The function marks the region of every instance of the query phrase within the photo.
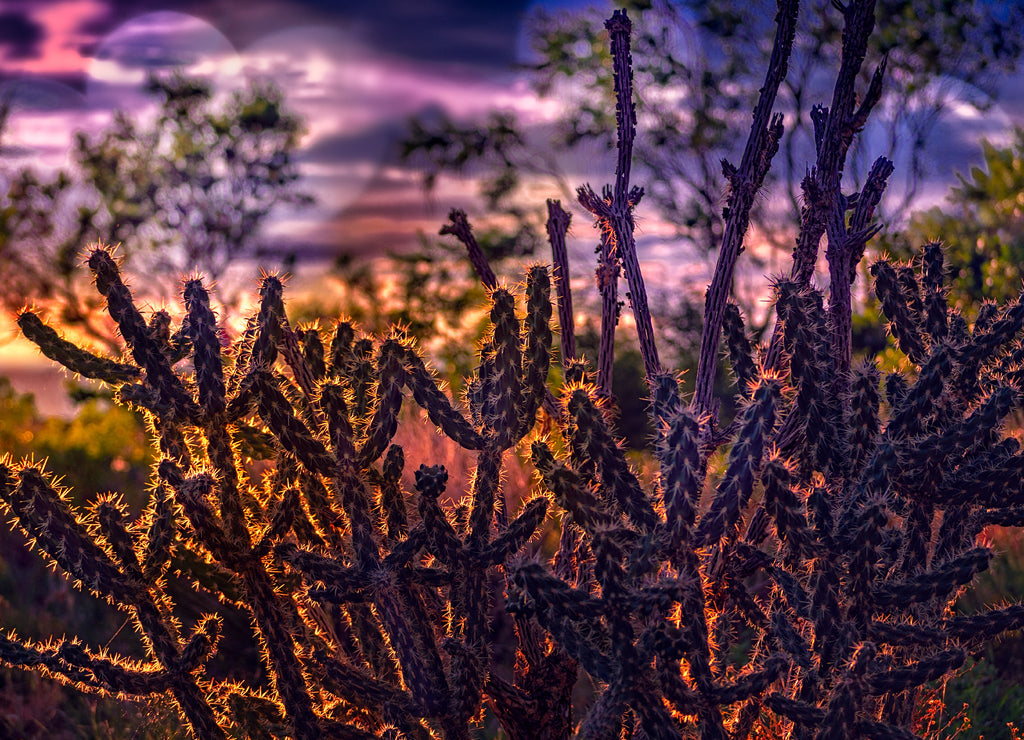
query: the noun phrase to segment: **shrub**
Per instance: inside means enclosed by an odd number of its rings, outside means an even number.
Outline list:
[[[557,202],[550,206],[565,380],[555,401],[548,388],[552,278],[542,265],[529,268],[523,318],[482,257],[464,213],[454,212],[448,231],[464,241],[491,297],[491,326],[463,402],[449,399],[413,345],[400,334],[363,338],[344,320],[334,324],[328,344],[319,331],[291,328],[277,277],[263,279],[260,304],[240,339],[224,347],[201,279],[186,280],[181,325],[160,311],[145,322],[107,249],[94,249],[88,263],[129,351],[120,361],[75,349],[28,311],[18,321],[43,352],[73,371],[114,385],[119,400],[146,413],[159,446],[146,512],[134,520],[113,494],[80,509],[37,464],[0,464],[0,497],[16,523],[71,580],[130,614],[147,652],[146,662],[131,661],[71,638],[40,643],[9,636],[0,641],[3,662],[37,669],[80,688],[129,698],[167,696],[196,737],[468,738],[486,703],[510,738],[741,738],[789,733],[793,738],[910,738],[920,688],[956,670],[987,639],[1024,625],[1022,604],[953,617],[953,598],[989,565],[992,553],[976,539],[988,524],[1023,525],[1024,454],[999,425],[1020,403],[1022,301],[989,310],[971,327],[946,303],[941,247],[928,244],[913,267],[877,261],[871,270],[888,327],[913,369],[882,378],[870,361],[852,367],[851,284],[874,227],[869,223],[893,166],[881,158],[856,197],[839,190],[847,150],[881,92],[881,67],[858,106],[853,91],[873,21],[873,2],[839,4],[847,29],[832,107],[814,109],[818,162],[803,184],[807,199],[791,273],[775,281],[777,328],[756,352],[728,295],[752,207],[784,129],[771,112],[795,33],[796,2],[782,0],[771,63],[741,165],[722,164],[731,184],[718,266],[709,290],[694,397],[684,404],[676,378],[661,367],[635,248],[632,212],[644,193],[628,184],[633,122],[627,16],[619,11],[609,21],[618,98],[619,164],[614,187],[578,193],[609,241],[601,259],[626,274],[648,382],[659,469],[652,485],[642,485],[615,436],[605,384],[616,311],[608,311],[596,382],[574,355],[564,245],[568,220]],[[460,502],[443,505],[448,471],[422,461],[410,494],[401,483],[406,454],[393,441],[407,394],[445,435],[476,454],[476,469]],[[211,668],[227,607],[249,613],[260,652],[259,668],[222,675]],[[502,486],[503,458],[527,439],[542,488],[512,512]],[[720,426],[712,391],[722,327],[743,405],[733,422]],[[221,598],[223,609],[182,624],[167,586],[170,571]],[[831,284],[827,300],[810,282],[821,237],[826,236]],[[527,546],[550,512],[560,527],[555,553]],[[514,620],[514,664],[506,665],[500,612]],[[582,673],[593,687],[592,701],[574,713],[573,689]],[[540,409],[554,422],[550,436],[532,434]],[[709,457],[722,451],[722,473],[709,475]],[[601,280],[607,305],[614,282]]]

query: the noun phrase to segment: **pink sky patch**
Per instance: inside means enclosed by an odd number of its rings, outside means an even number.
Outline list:
[[[100,0],[65,0],[50,4],[28,3],[24,10],[28,17],[44,28],[44,35],[39,47],[40,55],[28,58],[0,60],[0,75],[34,75],[65,76],[82,74],[88,68],[89,60],[81,51],[96,41],[96,37],[82,32],[82,28],[89,22],[101,18],[109,12],[109,6]]]

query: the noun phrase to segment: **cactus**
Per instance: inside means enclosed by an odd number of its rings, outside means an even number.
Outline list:
[[[977,538],[987,524],[1024,525],[1024,453],[999,425],[1024,402],[1019,385],[1023,301],[985,309],[972,328],[946,304],[942,250],[930,243],[915,266],[876,261],[870,272],[893,338],[910,367],[885,379],[870,360],[853,365],[849,337],[850,285],[874,228],[869,222],[892,167],[880,159],[857,200],[842,195],[839,185],[847,150],[879,95],[881,67],[857,108],[853,91],[873,20],[873,2],[839,4],[847,29],[832,109],[814,109],[818,151],[791,274],[774,280],[776,328],[764,346],[754,347],[727,292],[752,205],[777,148],[783,124],[771,111],[792,43],[797,3],[782,0],[770,69],[741,166],[723,163],[731,185],[723,249],[710,291],[696,389],[688,403],[659,359],[631,230],[642,190],[628,185],[633,119],[628,16],[618,11],[609,22],[616,78],[620,154],[614,189],[578,191],[608,240],[603,265],[624,265],[649,382],[657,475],[645,485],[616,439],[612,401],[574,351],[564,238],[568,215],[555,201],[549,204],[565,380],[555,397],[550,388],[552,277],[543,265],[529,268],[523,297],[499,285],[461,211],[445,230],[465,242],[491,297],[491,323],[464,401],[450,398],[414,344],[400,333],[370,338],[339,320],[326,346],[320,327],[290,328],[281,280],[267,275],[244,333],[226,347],[202,279],[185,281],[181,326],[159,311],[145,321],[107,248],[95,247],[87,261],[128,350],[122,359],[104,358],[77,348],[26,310],[18,323],[48,358],[115,389],[115,398],[146,415],[158,447],[148,507],[135,520],[113,494],[79,510],[51,476],[31,461],[0,460],[1,505],[40,553],[78,585],[127,613],[149,656],[142,664],[68,638],[39,643],[8,635],[0,639],[1,662],[35,670],[87,692],[172,701],[193,737],[470,738],[487,705],[510,738],[746,738],[781,728],[792,738],[911,737],[916,695],[927,682],[949,675],[984,641],[1024,625],[1024,604],[954,617],[950,604],[993,557]],[[180,625],[166,575],[169,569],[198,587],[216,577],[223,602],[249,614],[260,652],[262,674],[225,680],[210,670],[224,622],[217,612]],[[444,435],[477,456],[469,490],[449,492],[448,472],[429,460],[411,461],[393,439],[410,400]],[[723,330],[743,405],[735,421],[722,427],[710,390]],[[529,442],[539,488],[514,508],[501,480],[505,453]],[[828,298],[809,284],[821,236],[827,236],[831,284]],[[573,705],[573,687],[583,673],[595,690],[589,705]],[[503,665],[502,619],[513,626],[515,663]],[[554,555],[530,542],[546,525],[558,535]],[[414,490],[405,490],[403,471],[415,465]],[[708,461],[719,450],[725,465],[720,475]],[[548,435],[532,434],[543,415]]]
[[[151,660],[142,666],[69,640],[43,645],[6,638],[4,661],[36,668],[84,690],[128,696],[172,694],[194,737],[222,737],[260,716],[294,737],[373,737],[392,725],[405,735],[468,737],[469,722],[479,714],[488,673],[491,636],[487,574],[515,559],[544,521],[549,501],[537,496],[510,513],[499,486],[503,454],[532,429],[547,386],[551,339],[550,276],[540,265],[529,271],[525,323],[520,325],[512,292],[498,288],[493,293],[493,361],[476,380],[484,386],[477,424],[442,391],[415,348],[403,337],[358,338],[347,324],[338,323],[328,362],[317,331],[290,329],[278,277],[264,278],[259,306],[242,337],[225,350],[202,280],[185,281],[183,330],[190,352],[180,365],[149,330],[108,250],[96,247],[88,262],[129,347],[131,362],[117,362],[79,350],[26,311],[19,320],[29,338],[70,369],[113,385],[119,399],[147,413],[163,454],[155,466],[152,505],[134,522],[116,498],[105,497],[85,512],[75,512],[64,492],[32,462],[0,464],[2,503],[37,548],[80,586],[127,612],[138,625]],[[173,618],[164,573],[175,550],[214,564],[238,586],[238,601],[251,615],[268,678],[248,685],[214,681],[205,665],[217,649],[219,616],[206,615],[186,634]],[[448,477],[443,468],[420,467],[415,497],[402,489],[403,451],[392,443],[405,396],[409,395],[450,438],[480,453],[467,530],[454,527],[439,501]],[[264,485],[244,462],[239,449],[256,433],[277,468]],[[348,623],[356,644],[345,645],[331,624]],[[528,698],[539,702],[547,685],[538,681]]]

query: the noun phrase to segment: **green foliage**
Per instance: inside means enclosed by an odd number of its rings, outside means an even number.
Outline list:
[[[909,245],[934,240],[943,242],[948,267],[951,272],[950,300],[972,319],[984,300],[1004,301],[1017,296],[1024,274],[1020,268],[1024,261],[1024,170],[1024,130],[1017,129],[1012,144],[1000,148],[987,141],[982,144],[984,166],[971,168],[969,178],[959,174],[960,185],[950,190],[946,205],[915,214],[906,229],[893,246],[894,251],[905,255]]]
[[[151,461],[151,450],[143,421],[137,413],[103,400],[90,400],[80,405],[71,419],[40,416],[31,395],[17,393],[6,378],[0,378],[0,449],[18,458],[29,456],[47,460],[64,473],[67,485],[78,491],[136,490],[144,480],[142,471]],[[141,509],[144,501],[140,498],[130,502],[134,508]]]
[[[80,252],[84,244],[98,242],[120,245],[122,257],[131,261],[136,271],[152,275],[198,269],[218,280],[233,261],[262,253],[261,229],[272,211],[310,204],[310,196],[296,189],[298,170],[295,155],[304,129],[299,119],[287,111],[281,91],[269,84],[255,83],[223,100],[216,99],[208,83],[176,74],[165,78],[151,77],[146,88],[158,103],[154,121],[143,125],[125,113],[116,113],[110,127],[95,137],[77,133],[72,154],[73,168],[45,181],[32,167],[8,174],[0,194],[0,264],[6,277],[3,305],[14,311],[31,302],[56,303],[64,325],[84,332],[111,345],[109,330],[93,315],[99,305],[82,284]]]
[[[0,378],[0,447],[19,457],[25,455],[30,449],[29,444],[35,435],[35,429],[41,421],[35,406],[34,398],[29,394],[18,393],[7,378]]]
[[[964,706],[973,736],[994,740],[1015,740],[1010,728],[1015,724],[1019,728],[1019,719],[1010,722],[1007,718],[1020,718],[1024,707],[1024,687],[1021,683],[1019,671],[1006,670],[999,666],[1000,659],[1008,653],[1019,661],[1022,652],[1019,638],[996,641],[987,651],[982,660],[968,662],[962,675],[951,680],[946,684],[942,695],[944,704],[952,709]]]
[[[532,255],[541,243],[539,234],[543,225],[542,215],[534,209],[523,205],[520,190],[524,180],[538,175],[550,176],[558,172],[554,161],[539,155],[525,155],[529,148],[524,135],[517,129],[514,117],[510,113],[494,112],[485,121],[462,125],[442,113],[437,120],[410,119],[408,132],[402,143],[401,159],[422,171],[422,183],[427,194],[433,191],[440,176],[476,175],[479,179],[479,193],[492,217],[480,237],[481,245],[489,259],[499,260]],[[569,192],[566,184],[560,180],[563,192]]]

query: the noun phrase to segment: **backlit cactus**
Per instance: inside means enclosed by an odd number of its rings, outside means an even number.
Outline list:
[[[774,731],[795,738],[910,738],[917,690],[956,669],[984,640],[1024,625],[1024,604],[958,617],[949,606],[994,556],[977,538],[988,524],[1024,526],[1024,451],[1000,426],[1021,404],[1024,300],[985,308],[972,328],[945,300],[942,248],[930,243],[914,266],[875,262],[870,272],[894,342],[908,358],[907,371],[882,378],[873,361],[853,362],[849,333],[850,290],[891,165],[880,159],[859,198],[843,196],[838,187],[847,149],[878,97],[879,73],[858,109],[852,98],[874,4],[857,0],[840,7],[848,28],[834,111],[814,109],[820,161],[804,185],[809,197],[790,275],[774,279],[776,328],[764,346],[754,346],[727,288],[752,203],[778,145],[783,123],[770,110],[792,41],[795,2],[782,2],[772,65],[742,165],[723,165],[731,184],[724,255],[711,288],[696,394],[684,400],[675,376],[661,369],[634,245],[632,212],[643,192],[629,186],[629,149],[633,133],[627,16],[617,12],[610,23],[617,81],[620,160],[614,192],[579,191],[613,246],[601,259],[625,261],[651,393],[655,475],[645,484],[618,441],[609,396],[574,354],[572,324],[562,325],[564,383],[550,388],[552,279],[544,266],[529,267],[523,298],[498,284],[460,211],[446,231],[466,242],[491,295],[491,323],[463,401],[449,397],[418,349],[402,335],[363,337],[348,323],[292,329],[278,277],[263,278],[259,305],[236,341],[226,342],[201,279],[186,280],[179,326],[162,310],[144,318],[106,248],[95,248],[87,260],[127,349],[117,360],[80,350],[27,310],[18,323],[49,359],[114,388],[116,399],[145,413],[159,450],[146,509],[134,519],[114,494],[78,510],[51,477],[32,462],[0,461],[0,497],[13,522],[72,581],[129,614],[149,657],[137,663],[68,637],[38,644],[9,635],[0,639],[0,661],[37,670],[88,692],[172,700],[195,738],[235,737],[467,739],[489,708],[509,738],[743,738]],[[260,651],[261,674],[226,681],[211,672],[225,616],[214,612],[183,626],[175,615],[168,572],[201,589],[217,582],[220,601],[249,615]],[[430,460],[413,460],[393,441],[411,400],[449,440],[477,456],[467,490],[451,490],[448,472]],[[722,331],[742,404],[734,422],[721,426],[706,372],[715,370]],[[505,455],[528,442],[539,488],[522,502],[510,499],[501,479]],[[564,246],[567,213],[549,203],[561,322],[572,322]],[[827,297],[810,285],[817,244],[826,235],[832,287]],[[584,674],[593,696],[574,705],[574,687]],[[415,467],[413,490],[406,490],[402,473]],[[531,540],[548,527],[545,547]]]
[[[469,722],[479,714],[488,671],[490,574],[516,556],[543,523],[549,503],[542,496],[527,503],[511,518],[499,486],[503,453],[531,429],[545,392],[551,339],[550,277],[541,266],[529,272],[524,328],[516,316],[515,297],[505,289],[495,289],[490,359],[483,362],[477,425],[443,392],[413,346],[400,337],[356,338],[348,324],[338,323],[327,367],[319,334],[307,329],[300,338],[288,325],[278,278],[264,278],[260,306],[242,337],[225,349],[202,281],[186,281],[181,335],[189,346],[187,361],[176,365],[164,338],[149,330],[108,251],[98,247],[88,260],[132,356],[127,364],[90,355],[61,339],[29,311],[19,319],[28,336],[70,369],[115,385],[120,399],[148,413],[163,456],[155,470],[152,506],[133,522],[115,498],[104,498],[86,512],[74,512],[59,489],[35,465],[5,462],[0,470],[4,504],[38,548],[82,586],[131,614],[143,633],[152,661],[144,666],[90,652],[72,639],[44,646],[7,640],[6,662],[39,667],[83,689],[137,695],[172,692],[195,737],[219,737],[270,711],[292,737],[372,737],[391,724],[407,735],[468,737]],[[204,616],[188,637],[171,617],[163,576],[174,549],[186,549],[220,569],[239,587],[238,600],[252,618],[269,678],[264,685],[217,684],[205,676],[202,666],[216,648],[218,619]],[[456,528],[439,500],[448,477],[443,468],[420,467],[416,501],[401,487],[404,452],[391,443],[406,394],[418,402],[449,437],[480,453],[467,528]],[[277,469],[257,479],[239,451],[256,435],[264,448],[247,454],[276,459]],[[366,704],[366,693],[387,699]]]

